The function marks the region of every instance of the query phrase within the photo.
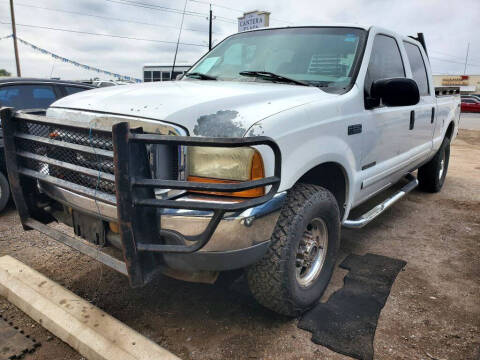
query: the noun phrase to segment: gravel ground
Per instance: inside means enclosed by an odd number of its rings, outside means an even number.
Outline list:
[[[399,274],[386,305],[381,314],[374,343],[376,359],[480,359],[480,131],[460,130],[459,136],[453,146],[449,172],[444,188],[440,194],[424,194],[416,190],[362,230],[344,230],[342,234],[342,259],[349,253],[363,254],[369,252],[402,259],[408,262],[405,270]],[[126,278],[90,259],[33,231],[24,233],[16,213],[12,208],[0,215],[0,256],[7,254],[15,257],[88,300],[184,359],[348,359],[310,341],[310,334],[297,328],[297,321],[282,317],[260,307],[247,295],[224,280],[212,285],[186,283],[162,277],[140,290],[130,289]],[[44,359],[83,359],[79,354],[35,323],[0,296],[0,311],[43,344],[35,353],[26,356],[25,360]],[[345,270],[337,269],[322,301],[342,285]]]
[[[480,130],[480,113],[461,113],[460,120],[460,128],[464,129],[473,130]]]

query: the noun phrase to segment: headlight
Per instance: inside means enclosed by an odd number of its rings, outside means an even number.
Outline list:
[[[250,147],[230,148],[204,147],[189,147],[187,151],[188,165],[188,181],[219,183],[232,183],[260,179],[264,177],[264,169],[262,157],[256,149]],[[226,192],[207,192],[210,194],[229,196],[248,197],[256,197],[264,195],[264,187],[248,190],[230,193]]]

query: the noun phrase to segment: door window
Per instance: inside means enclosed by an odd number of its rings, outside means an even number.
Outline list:
[[[380,79],[399,77],[405,77],[405,72],[401,55],[397,42],[394,38],[386,35],[376,35],[374,42],[365,80],[365,90],[369,93],[373,82]]]
[[[415,45],[404,41],[404,44],[411,69],[413,78],[416,82],[418,86],[420,95],[422,96],[429,95],[429,90],[428,79],[425,65],[420,49]]]

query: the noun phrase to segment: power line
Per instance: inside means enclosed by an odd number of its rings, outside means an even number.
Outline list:
[[[178,30],[178,27],[165,25],[160,25],[146,22],[142,22],[133,20],[118,18],[98,15],[90,14],[79,12],[53,8],[43,7],[32,5],[20,3],[15,3],[16,6],[26,7],[45,10],[49,11],[65,13],[84,16],[97,18],[124,22],[149,26],[165,28],[169,28],[173,29]],[[184,28],[184,30],[194,31],[199,32],[207,32],[207,30],[194,29],[190,28]]]
[[[454,59],[456,59],[464,61],[464,57],[456,56],[449,54],[433,50],[429,50],[430,52],[438,54],[444,56]],[[469,59],[476,61],[479,59],[471,58],[469,55]]]
[[[99,36],[116,38],[132,40],[154,42],[158,43],[173,44],[177,43],[174,41],[168,41],[152,39],[145,38],[141,38],[109,34],[97,33],[66,29],[50,27],[36,25],[22,24],[17,24],[15,25],[24,27],[37,28],[41,29],[58,31],[88,35]],[[208,46],[203,44],[187,43],[179,43],[182,45],[194,46],[199,47],[206,47]],[[0,21],[0,24],[11,25],[11,22],[6,22]]]
[[[192,2],[204,4],[213,6],[214,7],[221,8],[225,9],[242,13],[245,12],[242,10],[233,8],[221,5],[214,4],[206,1],[194,0],[189,0]]]
[[[439,61],[441,61],[453,63],[464,65],[466,63],[464,62],[457,61],[445,59],[434,57],[432,57],[430,58]],[[480,67],[480,64],[477,64],[467,63],[468,66]]]
[[[148,3],[144,3],[136,1],[126,0],[104,0],[106,1],[117,4],[132,6],[153,10],[166,12],[181,15],[183,14],[182,10],[168,7],[167,6],[153,5]],[[190,11],[185,11],[185,15],[190,16],[194,16],[202,18],[206,18],[206,15],[196,11],[192,11],[188,10]],[[236,20],[222,17],[220,21],[233,23]]]
[[[127,0],[104,0],[109,2],[123,5],[132,6],[149,9],[153,10],[160,11],[182,15],[183,13],[181,9],[170,8],[168,7],[139,2],[135,1]],[[189,16],[193,16],[197,17],[206,18],[206,15],[199,12],[189,11],[185,11],[185,15]],[[235,23],[235,20],[221,17],[220,21],[231,23]]]
[[[178,14],[182,15],[182,10],[180,9],[173,8],[145,3],[129,0],[104,0],[106,1],[119,4],[145,8],[150,9],[166,12]],[[205,17],[203,16],[205,15],[198,12],[189,11],[184,13],[187,15],[201,17]]]
[[[221,5],[214,4],[206,1],[196,0],[189,0],[192,2],[204,4],[213,6],[214,7],[220,8],[237,12],[242,13],[242,14],[246,12],[243,10],[238,9]],[[292,22],[284,20],[279,19],[277,18],[271,17],[271,19],[277,21],[285,23],[292,24]]]

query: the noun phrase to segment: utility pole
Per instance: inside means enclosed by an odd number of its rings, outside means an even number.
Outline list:
[[[468,62],[469,50],[470,42],[468,42],[466,56],[464,70],[464,75],[466,75],[467,64]]]
[[[210,3],[209,20],[209,52],[212,48],[212,4]]]
[[[13,0],[10,0],[11,19],[14,48],[16,64],[17,76],[21,78],[21,73],[20,66],[18,50],[16,32],[15,20],[14,9]]]

